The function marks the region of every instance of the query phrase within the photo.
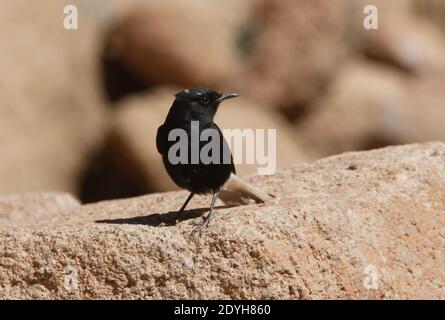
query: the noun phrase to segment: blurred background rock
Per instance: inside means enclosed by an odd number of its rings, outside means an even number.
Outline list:
[[[157,128],[163,121],[176,91],[193,86],[208,86],[220,91],[238,91],[241,96],[220,109],[216,119],[222,128],[277,128],[277,166],[284,167],[346,151],[371,149],[388,145],[445,139],[445,2],[441,0],[316,0],[247,0],[243,1],[189,0],[41,0],[37,1],[17,0],[0,2],[0,194],[34,191],[66,191],[74,193],[84,202],[131,196],[176,188],[165,173],[154,143]],[[363,7],[373,3],[379,8],[379,29],[368,31],[363,28]],[[66,4],[75,4],[79,11],[79,30],[63,29],[63,9]],[[254,165],[242,165],[238,170],[242,176],[256,172]]]

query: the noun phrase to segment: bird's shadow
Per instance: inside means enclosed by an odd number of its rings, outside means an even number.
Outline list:
[[[105,224],[122,224],[145,225],[158,227],[163,226],[173,226],[180,222],[187,220],[196,218],[203,215],[204,213],[209,211],[209,208],[196,208],[198,209],[186,210],[182,212],[176,211],[172,211],[165,213],[155,213],[148,215],[126,218],[111,219],[97,220],[94,222]],[[235,206],[218,206],[213,209],[230,208]]]

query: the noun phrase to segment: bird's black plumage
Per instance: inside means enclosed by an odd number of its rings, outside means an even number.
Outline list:
[[[211,193],[213,197],[209,214],[205,224],[209,222],[218,191],[221,187],[229,178],[231,173],[235,173],[235,167],[227,143],[222,135],[220,128],[213,121],[220,103],[224,100],[237,96],[237,94],[223,94],[204,88],[192,88],[180,92],[176,94],[176,98],[172,105],[164,123],[158,128],[156,140],[157,149],[162,156],[165,167],[169,175],[176,184],[180,187],[189,190],[191,194],[184,204],[180,211],[183,211],[194,194],[204,194]],[[219,161],[215,161],[211,163],[204,163],[199,156],[196,163],[192,163],[192,154],[193,150],[200,150],[209,142],[205,141],[201,141],[192,135],[192,123],[195,124],[200,136],[203,131],[207,129],[212,129],[219,135]],[[169,141],[169,133],[175,129],[182,129],[187,133],[188,141],[187,148],[188,152],[187,157],[187,163],[179,163],[173,164],[169,158],[169,150],[178,141]]]

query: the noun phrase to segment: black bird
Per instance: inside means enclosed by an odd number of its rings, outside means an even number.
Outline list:
[[[170,109],[164,124],[159,127],[157,132],[156,143],[158,151],[162,156],[164,165],[169,175],[178,186],[191,192],[179,212],[182,212],[195,194],[212,194],[212,198],[209,213],[204,223],[193,231],[199,231],[210,222],[217,197],[220,189],[232,174],[236,173],[231,153],[219,127],[214,122],[214,117],[221,102],[239,95],[235,93],[224,94],[202,87],[187,89],[176,94],[175,99]],[[196,156],[193,163],[192,152],[199,150],[200,155],[202,148],[209,142],[200,142],[192,132],[192,121],[199,121],[199,126],[194,123],[196,128],[199,128],[199,138],[204,130],[212,128],[219,137],[219,155],[215,155],[215,159],[220,160],[209,163]],[[169,158],[169,150],[179,140],[169,141],[169,133],[174,129],[183,129],[187,134],[187,163],[173,163]],[[214,155],[209,151],[210,156]]]

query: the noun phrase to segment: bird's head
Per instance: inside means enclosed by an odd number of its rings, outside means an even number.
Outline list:
[[[192,120],[212,121],[220,103],[225,100],[239,96],[235,93],[230,93],[222,94],[204,87],[197,87],[184,90],[179,92],[175,95],[176,99],[174,105],[177,105],[177,108],[182,110],[176,110],[177,113],[182,113]]]

